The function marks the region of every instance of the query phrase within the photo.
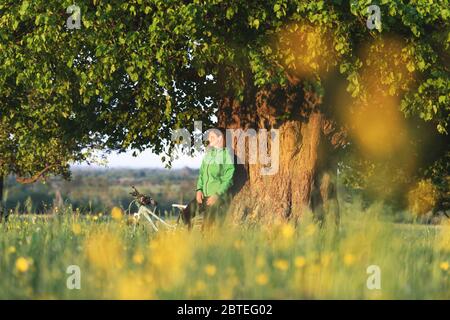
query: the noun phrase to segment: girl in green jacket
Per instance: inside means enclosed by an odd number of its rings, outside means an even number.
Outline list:
[[[190,202],[187,207],[183,212],[183,220],[190,228],[191,224],[191,219],[197,213],[203,213],[206,225],[214,220],[217,215],[225,213],[228,197],[228,193],[233,182],[233,177],[235,169],[232,155],[225,146],[225,130],[221,129],[209,130],[207,138],[209,144],[201,165],[197,182],[196,199]]]

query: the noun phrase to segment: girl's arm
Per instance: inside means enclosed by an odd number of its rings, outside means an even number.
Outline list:
[[[199,175],[197,180],[197,184],[196,191],[203,191],[204,175],[204,161],[202,161],[199,172]]]

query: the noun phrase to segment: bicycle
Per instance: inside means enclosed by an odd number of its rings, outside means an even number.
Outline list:
[[[173,225],[166,222],[161,218],[160,218],[156,212],[157,207],[157,203],[151,196],[145,195],[140,193],[135,186],[131,186],[133,190],[130,194],[134,199],[129,205],[127,212],[131,215],[131,208],[134,203],[137,207],[139,211],[133,214],[134,220],[134,232],[141,217],[145,218],[153,229],[154,231],[158,232],[159,230],[156,224],[159,222],[165,227],[170,230],[175,230],[178,224],[178,220],[176,225]],[[177,205],[178,208],[182,208],[184,205]]]
[[[150,196],[142,194],[137,190],[135,186],[131,186],[134,191],[129,194],[135,199],[130,204],[127,211],[131,216],[131,208],[134,203],[137,207],[139,211],[133,214],[134,220],[134,232],[141,217],[145,218],[153,229],[154,231],[158,232],[159,230],[156,224],[158,221],[165,227],[170,230],[176,229],[180,224],[180,222],[189,229],[196,228],[201,228],[203,224],[203,216],[199,215],[191,218],[185,210],[189,206],[184,204],[172,204],[172,208],[179,209],[179,214],[175,225],[167,223],[161,218],[160,218],[156,212],[157,206],[157,202]],[[153,221],[154,218],[157,221]]]

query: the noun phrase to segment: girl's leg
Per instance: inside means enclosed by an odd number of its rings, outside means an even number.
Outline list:
[[[188,204],[186,208],[181,213],[181,217],[183,221],[183,223],[187,225],[189,230],[190,229],[192,228],[192,219],[197,215],[202,212],[203,208],[203,204],[198,204],[195,198],[188,203]]]
[[[219,198],[217,202],[214,205],[205,207],[205,216],[204,225],[205,227],[209,227],[216,223],[221,224],[224,222],[229,206],[229,202],[230,200],[228,195],[223,195],[223,196]]]

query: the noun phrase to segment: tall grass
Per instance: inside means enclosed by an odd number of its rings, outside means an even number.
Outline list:
[[[112,216],[86,216],[65,212],[50,218],[12,216],[0,231],[0,298],[67,299],[106,299],[186,299],[190,298],[209,299],[257,299],[261,298],[290,299],[450,299],[450,224],[444,223],[440,226],[404,225],[383,221],[379,218],[384,208],[380,205],[375,205],[366,210],[356,207],[344,208],[341,225],[338,231],[332,226],[318,227],[306,215],[297,227],[290,224],[216,227],[205,231],[178,229],[174,232],[161,232],[156,235],[142,225],[134,231],[129,219],[119,214]],[[69,265],[78,265],[81,271],[81,289],[68,290],[66,283],[69,276],[66,272]],[[381,271],[381,288],[370,290],[367,286],[367,267],[377,265]]]

